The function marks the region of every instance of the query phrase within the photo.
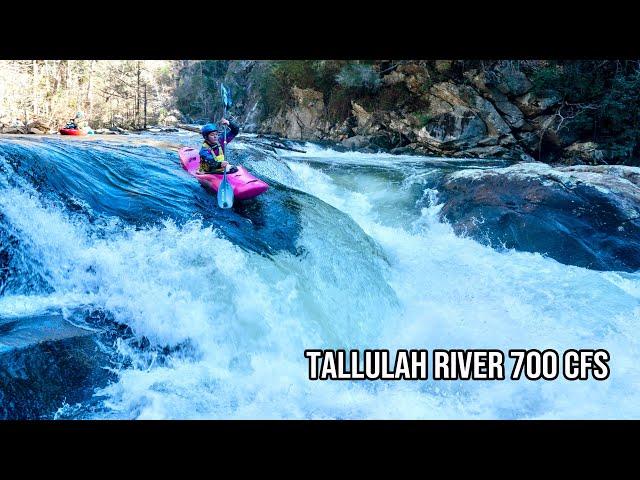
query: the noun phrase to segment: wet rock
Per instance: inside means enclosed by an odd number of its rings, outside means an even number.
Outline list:
[[[457,233],[469,235],[482,243],[544,254],[562,263],[599,270],[635,271],[640,268],[640,168],[621,166],[577,166],[553,168],[543,163],[524,163],[505,168],[481,170],[466,170],[449,175],[439,188],[440,200],[444,204],[440,215],[450,222]]]
[[[380,150],[369,147],[364,147],[359,149],[358,148],[358,152],[363,153],[378,153],[379,151]]]
[[[113,375],[102,367],[108,365],[108,355],[95,343],[99,334],[75,327],[67,322],[58,314],[44,314],[39,316],[17,319],[0,319],[0,419],[29,419],[52,418],[54,413],[65,403],[72,405],[90,400],[95,389],[105,386],[109,379],[113,379]]]
[[[403,155],[412,154],[416,151],[411,147],[408,144],[407,146],[399,147],[394,148],[390,150],[390,154]]]
[[[453,156],[458,157],[481,158],[506,158],[508,159],[513,157],[513,151],[502,146],[496,145],[490,146],[478,147],[460,151],[452,154]]]
[[[356,150],[368,146],[370,142],[368,137],[361,135],[356,135],[356,136],[348,138],[342,141],[341,145],[351,150]]]

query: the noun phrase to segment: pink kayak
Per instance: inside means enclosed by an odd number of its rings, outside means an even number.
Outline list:
[[[267,183],[255,177],[242,166],[237,166],[238,171],[234,173],[227,173],[227,180],[233,189],[235,199],[242,200],[255,197],[266,191],[269,187]],[[200,183],[212,189],[216,192],[223,178],[223,174],[200,174],[196,173],[199,169],[200,159],[198,150],[188,147],[183,147],[178,151],[183,168],[198,179]]]

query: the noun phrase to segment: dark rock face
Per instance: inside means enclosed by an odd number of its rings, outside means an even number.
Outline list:
[[[337,141],[350,150],[367,151],[389,151],[415,144],[412,151],[440,155],[519,160],[543,157],[550,160],[564,159],[559,150],[578,140],[560,130],[560,117],[551,111],[561,102],[557,92],[546,91],[536,95],[532,90],[533,86],[524,73],[515,67],[499,63],[488,70],[471,70],[464,73],[465,83],[450,79],[432,84],[433,75],[423,62],[407,62],[382,78],[382,83],[387,87],[402,85],[413,96],[415,105],[422,105],[420,113],[412,112],[400,105],[387,109],[366,109],[354,100],[351,101],[351,115],[346,121],[335,123],[328,121],[322,93],[311,89],[292,88],[293,104],[283,108],[274,116],[264,121],[259,129],[294,139]],[[452,62],[441,63],[442,71],[448,71]],[[529,136],[522,140],[523,132],[529,132]],[[566,163],[577,163],[578,159]]]
[[[65,403],[72,405],[90,400],[96,388],[102,387],[115,376],[103,367],[109,365],[109,357],[99,346],[96,340],[99,334],[80,329],[69,324],[57,315],[42,315],[18,320],[3,320],[0,324],[0,419],[41,419],[52,418],[56,411]]]
[[[559,262],[599,270],[634,271],[640,269],[640,168],[616,166],[579,166],[555,168],[539,163],[524,163],[501,169],[463,171],[448,175],[439,188],[441,201],[444,205],[440,215],[450,222],[457,233],[466,234],[483,243],[548,255]]]
[[[637,159],[621,159],[618,148],[613,148],[605,138],[588,135],[569,121],[576,116],[576,106],[565,97],[566,93],[542,86],[537,80],[536,72],[541,63],[515,60],[487,60],[470,62],[443,60],[420,60],[379,62],[373,68],[378,70],[380,85],[366,94],[353,90],[343,91],[337,96],[329,92],[320,83],[289,86],[290,102],[264,117],[260,86],[263,78],[268,72],[270,61],[231,61],[224,80],[239,94],[235,107],[243,121],[243,132],[273,133],[281,137],[300,140],[342,142],[346,149],[361,151],[387,151],[408,147],[415,153],[443,156],[470,156],[489,159],[500,158],[516,161],[533,160],[570,165],[619,163],[636,164]],[[601,142],[585,147],[571,145]],[[334,105],[340,105],[338,117]]]

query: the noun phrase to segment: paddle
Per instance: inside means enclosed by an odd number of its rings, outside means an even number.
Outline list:
[[[221,208],[232,208],[234,200],[234,195],[232,187],[227,179],[227,167],[224,168],[223,178],[218,188],[217,197],[218,206]],[[231,103],[228,91],[222,83],[221,86],[221,90],[223,105],[223,118],[226,118],[226,108],[231,105]],[[224,139],[223,144],[226,150],[226,126],[223,124]],[[225,159],[226,161],[226,154]]]

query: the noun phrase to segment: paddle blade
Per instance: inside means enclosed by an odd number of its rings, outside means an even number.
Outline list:
[[[225,107],[230,107],[232,103],[230,93],[228,89],[223,85],[225,84],[221,84],[221,90],[222,100]]]
[[[234,195],[233,190],[231,184],[227,180],[225,174],[217,192],[217,200],[219,208],[232,208],[234,200]]]

